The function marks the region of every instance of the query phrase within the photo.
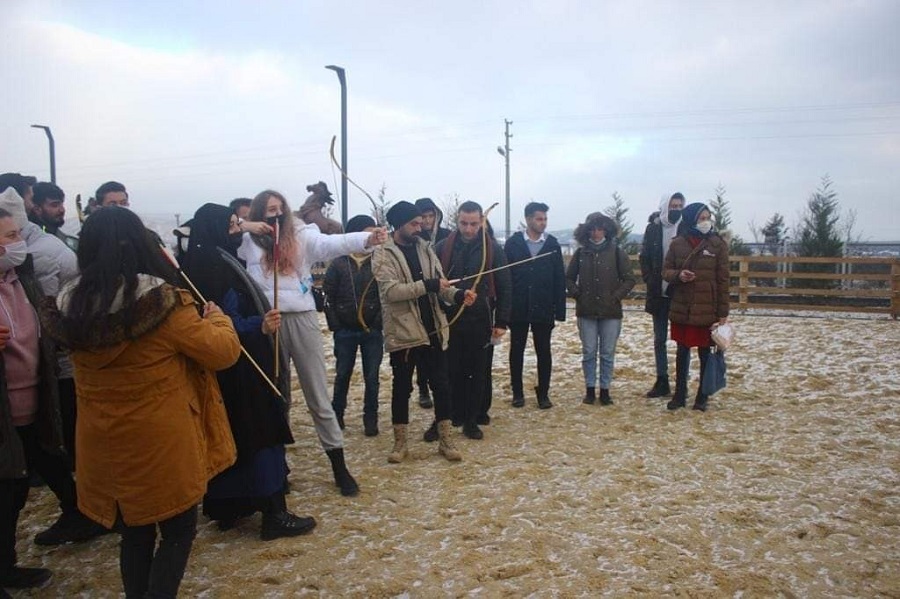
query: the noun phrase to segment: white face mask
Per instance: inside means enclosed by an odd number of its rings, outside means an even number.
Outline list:
[[[711,231],[713,227],[713,223],[708,220],[706,221],[702,221],[697,223],[695,227],[701,234],[707,234]]]
[[[0,257],[0,271],[4,272],[20,265],[25,261],[28,253],[25,241],[20,241],[7,245],[3,246],[4,253]]]

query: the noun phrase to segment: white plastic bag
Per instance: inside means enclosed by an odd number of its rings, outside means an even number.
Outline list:
[[[711,333],[712,339],[719,349],[723,351],[728,349],[733,342],[735,337],[735,331],[731,323],[726,323],[722,325],[713,325]]]

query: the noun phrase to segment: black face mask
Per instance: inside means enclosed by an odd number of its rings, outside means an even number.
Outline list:
[[[669,210],[667,218],[668,222],[673,225],[677,223],[681,217],[682,213],[682,209],[675,209],[673,210]]]
[[[242,243],[243,238],[243,234],[240,232],[236,233],[232,233],[228,235],[228,247],[232,249],[236,249],[240,247]]]
[[[279,214],[281,215],[266,217],[266,223],[274,228],[276,221],[281,228],[284,224],[286,214]]]

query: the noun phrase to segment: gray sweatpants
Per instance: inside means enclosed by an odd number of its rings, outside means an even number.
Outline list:
[[[306,403],[313,420],[315,428],[323,448],[327,450],[343,447],[343,435],[332,407],[327,386],[327,377],[324,353],[324,341],[320,328],[316,311],[298,312],[282,313],[279,344],[286,364],[288,356],[293,363]]]

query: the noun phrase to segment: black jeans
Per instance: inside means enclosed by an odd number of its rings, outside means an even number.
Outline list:
[[[15,428],[22,444],[28,472],[38,472],[59,500],[63,513],[77,510],[75,484],[70,472],[66,456],[49,453],[41,446],[36,423]],[[9,567],[16,564],[15,537],[18,516],[26,502],[29,490],[27,477],[16,479],[0,479],[0,568]]]
[[[60,378],[58,382],[60,413],[62,419],[62,423],[64,444],[70,463],[70,469],[74,471],[75,463],[75,426],[77,414],[76,405],[76,396],[74,378]]]
[[[552,367],[552,359],[550,338],[554,327],[554,323],[511,323],[510,331],[509,365],[512,391],[513,397],[524,397],[523,382],[523,372],[524,354],[529,328],[531,329],[534,348],[537,360],[538,380],[538,388],[546,394],[549,390]]]
[[[409,424],[409,400],[413,387],[412,381],[414,367],[423,364],[429,375],[429,384],[434,398],[435,419],[439,421],[449,419],[451,414],[447,354],[434,342],[431,346],[422,346],[390,353],[390,362],[392,370],[392,385],[391,406],[392,424]]]
[[[158,523],[140,526],[128,526],[121,522],[121,516],[117,528],[122,537],[120,544],[120,570],[127,598],[175,598],[184,574],[196,532],[197,520],[197,507],[193,506],[184,512]],[[157,524],[162,538],[158,548],[156,548]]]

